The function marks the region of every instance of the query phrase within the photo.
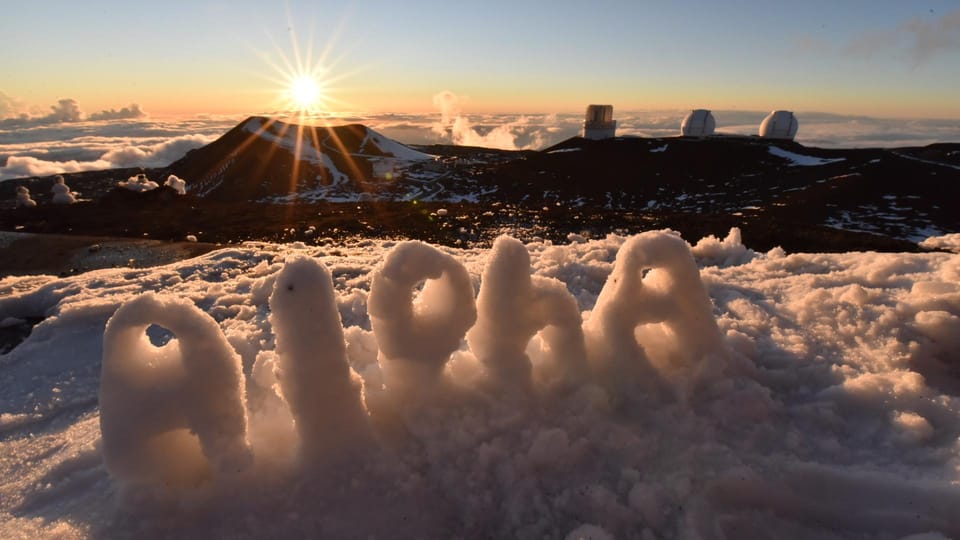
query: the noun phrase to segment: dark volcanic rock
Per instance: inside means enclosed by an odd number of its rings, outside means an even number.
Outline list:
[[[112,189],[116,182],[142,171],[133,169],[67,175],[67,183],[92,201],[61,208],[48,205],[49,178],[0,182],[0,197],[8,209],[0,213],[0,229],[179,239],[191,233],[206,241],[277,240],[368,235],[417,238],[454,245],[488,241],[501,232],[563,240],[568,233],[634,232],[670,226],[692,242],[707,234],[724,235],[731,226],[741,227],[746,244],[761,250],[780,245],[791,251],[910,250],[926,236],[960,231],[960,144],[939,144],[921,148],[881,149],[817,149],[791,142],[739,136],[696,138],[620,138],[598,141],[574,138],[539,152],[434,145],[409,148],[361,125],[330,127],[300,126],[254,116],[204,148],[194,150],[167,168],[144,171],[160,184],[171,173],[188,181],[188,196],[179,196],[167,188],[141,194]],[[10,210],[16,185],[27,184],[40,204],[37,208]],[[310,225],[316,229],[310,238],[301,235]],[[448,209],[448,217],[435,214],[440,207]]]
[[[309,193],[317,191],[327,198],[333,193],[357,194],[389,186],[389,178],[378,179],[378,167],[386,171],[397,161],[417,161],[431,157],[394,141],[364,126],[356,124],[335,127],[319,126],[301,126],[263,117],[251,117],[209,145],[192,151],[163,171],[189,180],[191,192],[210,200],[231,201],[298,202]]]

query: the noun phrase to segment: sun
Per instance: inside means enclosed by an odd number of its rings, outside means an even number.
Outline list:
[[[291,80],[289,86],[288,91],[291,103],[296,110],[305,111],[309,111],[316,108],[322,97],[322,90],[320,82],[315,77],[308,75],[298,75]]]

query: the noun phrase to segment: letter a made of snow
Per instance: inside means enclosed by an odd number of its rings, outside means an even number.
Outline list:
[[[402,391],[428,387],[437,382],[451,354],[458,349],[466,331],[476,322],[476,309],[473,290],[468,272],[457,260],[429,245],[418,241],[399,243],[387,256],[382,266],[374,272],[367,306],[372,328],[378,340],[386,384]],[[415,287],[424,282],[423,290],[415,297]]]
[[[287,262],[278,275],[269,302],[271,311],[270,320],[276,339],[276,351],[279,361],[279,379],[284,396],[290,407],[301,442],[300,452],[304,462],[316,464],[358,456],[360,451],[371,446],[373,437],[361,396],[362,383],[349,366],[344,337],[333,284],[329,271],[314,259],[299,257]]]
[[[620,248],[611,274],[607,279],[585,328],[590,356],[600,370],[624,382],[634,379],[642,387],[652,389],[660,387],[661,373],[671,373],[685,379],[681,386],[690,386],[697,378],[719,367],[697,365],[723,355],[724,345],[712,313],[712,306],[687,243],[676,234],[662,231],[650,231],[631,237]]]
[[[578,378],[585,373],[586,357],[580,312],[575,299],[559,280],[530,275],[530,256],[522,242],[507,236],[501,236],[495,241],[490,259],[483,273],[481,287],[477,300],[478,320],[467,336],[470,348],[487,369],[492,382],[496,387],[529,390],[533,382],[531,361],[525,352],[529,341],[539,331],[544,330],[543,337],[549,350],[548,382],[565,381]]]
[[[106,324],[99,399],[104,463],[112,476],[129,484],[156,484],[170,486],[196,486],[213,475],[239,472],[251,462],[252,457],[246,438],[246,418],[241,360],[229,344],[215,320],[187,300],[146,293],[122,305]],[[160,347],[153,346],[145,332],[152,323],[167,329],[176,337]]]

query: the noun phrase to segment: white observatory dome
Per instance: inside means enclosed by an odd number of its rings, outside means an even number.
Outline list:
[[[716,126],[716,123],[711,111],[704,109],[694,109],[683,120],[681,124],[681,135],[693,137],[705,137],[713,134]]]
[[[760,136],[766,138],[792,140],[795,138],[798,128],[798,123],[794,114],[789,111],[779,110],[771,112],[762,122],[759,131]]]

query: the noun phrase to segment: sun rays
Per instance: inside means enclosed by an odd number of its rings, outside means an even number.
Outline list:
[[[302,111],[309,111],[323,100],[322,82],[308,75],[302,75],[296,77],[291,81],[288,89],[289,99],[296,109]]]
[[[271,115],[288,118],[303,123],[327,125],[327,121],[342,111],[356,109],[342,97],[348,92],[340,84],[363,68],[352,66],[349,70],[344,68],[345,56],[333,56],[340,25],[331,23],[324,31],[328,32],[326,44],[320,48],[315,45],[314,31],[311,27],[304,40],[298,33],[292,20],[288,14],[288,27],[289,45],[283,46],[273,35],[269,36],[272,47],[267,51],[254,51],[269,68],[258,75],[268,83],[270,88],[265,89],[269,96]]]
[[[278,152],[290,151],[293,158],[290,169],[289,192],[296,194],[302,175],[322,177],[332,173],[326,165],[329,161],[326,153],[333,151],[345,157],[350,175],[362,181],[361,168],[355,163],[353,154],[341,140],[333,126],[342,111],[356,109],[342,98],[347,90],[337,85],[358,71],[342,70],[343,56],[335,58],[331,55],[338,32],[335,24],[323,49],[314,48],[313,30],[309,32],[306,40],[301,42],[291,20],[288,24],[290,47],[282,47],[271,35],[272,51],[257,51],[269,69],[259,75],[270,84],[270,116],[256,132],[250,134],[249,141],[268,136],[277,140],[295,140],[283,150],[276,141],[269,149],[265,162],[270,160]],[[313,169],[322,171],[318,176],[314,174]],[[311,162],[315,167],[308,167],[306,162]]]

